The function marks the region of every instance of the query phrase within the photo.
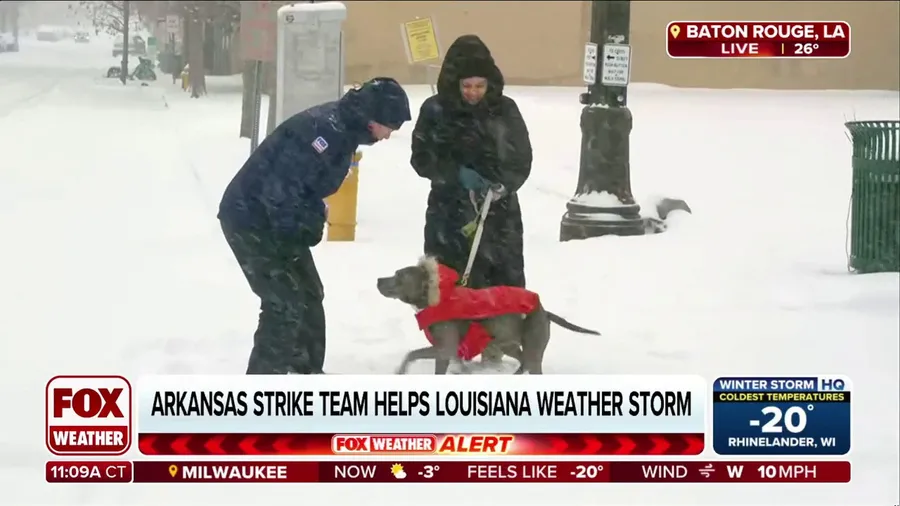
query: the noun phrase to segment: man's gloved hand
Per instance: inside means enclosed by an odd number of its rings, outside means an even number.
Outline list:
[[[472,191],[480,195],[484,194],[491,185],[489,181],[484,178],[477,172],[471,168],[463,166],[459,170],[459,183],[467,190]]]
[[[324,228],[316,230],[308,228],[303,228],[299,235],[299,243],[308,248],[312,248],[320,243],[323,237]]]
[[[301,247],[311,248],[320,243],[323,237],[326,223],[324,215],[321,222],[315,221],[317,222],[303,224],[297,231],[296,241]]]

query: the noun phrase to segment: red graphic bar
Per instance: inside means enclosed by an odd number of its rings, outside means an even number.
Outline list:
[[[131,461],[47,461],[45,468],[45,478],[48,483],[130,483],[133,478],[133,466]]]
[[[668,55],[673,58],[836,58],[845,58],[850,55],[850,41],[810,42],[790,40],[782,41],[760,41],[756,42],[744,41],[718,42],[686,40],[684,41],[669,41],[667,45]]]
[[[143,455],[220,456],[262,455],[297,456],[352,455],[356,456],[389,455],[507,455],[524,456],[667,455],[698,455],[704,450],[704,434],[428,434],[393,435],[379,434],[156,434],[140,433],[137,438],[140,451]],[[402,439],[405,446],[395,444]]]
[[[556,462],[466,461],[308,462],[220,462],[204,461],[186,462],[138,461],[134,463],[134,483],[212,482],[272,482],[293,483],[316,482],[350,483],[423,482],[446,483],[480,482],[485,483],[536,482],[549,483],[680,483],[845,483],[850,481],[850,463],[835,461],[775,462],[748,461],[682,462]]]
[[[842,21],[828,22],[813,21],[807,22],[760,22],[726,21],[703,22],[691,21],[674,21],[669,23],[666,29],[667,52],[671,58],[846,58],[851,52],[850,24]]]

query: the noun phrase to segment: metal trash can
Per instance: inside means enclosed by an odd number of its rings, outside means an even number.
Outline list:
[[[849,267],[858,273],[900,272],[900,121],[855,121],[844,123],[852,139],[852,185],[850,231]]]

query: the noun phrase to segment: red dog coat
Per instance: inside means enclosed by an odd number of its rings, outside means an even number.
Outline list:
[[[537,294],[523,288],[506,286],[475,289],[457,286],[459,276],[453,269],[437,263],[434,259],[427,257],[418,263],[429,273],[429,306],[415,314],[419,327],[423,330],[430,343],[434,344],[434,340],[427,328],[433,324],[444,321],[459,320],[479,320],[507,314],[529,314],[539,305],[539,298]],[[457,353],[461,360],[470,360],[482,353],[492,339],[480,323],[473,321],[459,346]]]

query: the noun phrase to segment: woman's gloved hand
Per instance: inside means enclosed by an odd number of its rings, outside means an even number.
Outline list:
[[[467,190],[472,191],[479,195],[484,194],[491,186],[491,182],[482,177],[480,174],[470,167],[462,166],[459,170],[459,183]]]

